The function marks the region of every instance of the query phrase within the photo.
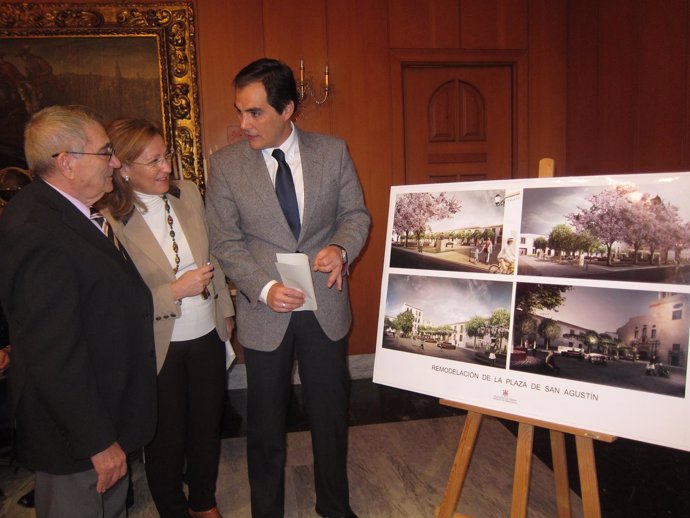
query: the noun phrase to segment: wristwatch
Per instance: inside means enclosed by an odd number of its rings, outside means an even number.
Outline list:
[[[336,244],[332,244],[332,246],[335,246],[339,248],[341,252],[341,259],[343,264],[345,264],[348,262],[348,258],[347,251],[341,246]]]

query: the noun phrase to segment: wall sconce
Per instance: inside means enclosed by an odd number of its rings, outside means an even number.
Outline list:
[[[317,93],[313,87],[310,73],[305,78],[305,72],[304,59],[300,57],[300,76],[298,85],[298,94],[300,103],[306,104],[311,99],[315,104],[319,105],[323,104],[327,100],[330,89],[329,82],[329,66],[326,62],[324,73],[324,82],[321,86],[322,96],[321,98],[317,97]]]

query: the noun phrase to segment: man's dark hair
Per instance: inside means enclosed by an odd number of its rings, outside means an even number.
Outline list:
[[[233,85],[237,90],[255,82],[261,82],[266,90],[268,102],[278,113],[282,113],[291,100],[294,104],[294,111],[297,112],[299,101],[295,80],[291,68],[279,60],[268,58],[261,58],[245,66],[234,78]]]

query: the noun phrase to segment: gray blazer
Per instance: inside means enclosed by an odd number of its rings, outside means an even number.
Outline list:
[[[165,254],[139,211],[135,209],[130,216],[124,220],[115,220],[108,211],[103,211],[118,239],[122,242],[153,295],[154,313],[154,331],[157,368],[159,373],[167,354],[175,321],[181,314],[180,303],[173,298],[171,285],[176,278]],[[204,219],[204,208],[203,201],[195,184],[189,181],[181,181],[175,186],[171,186],[168,198],[186,237],[197,265],[201,266],[210,261],[216,269],[212,281],[208,286],[209,292],[214,301],[216,330],[223,341],[229,339],[224,319],[234,315],[234,308],[225,279],[219,264],[209,253],[209,244],[207,231]]]
[[[278,347],[288,326],[291,313],[276,313],[259,300],[261,290],[271,280],[281,281],[275,265],[276,253],[304,252],[312,263],[317,252],[329,244],[336,244],[346,249],[350,263],[358,256],[368,236],[370,217],[364,204],[362,192],[355,169],[345,143],[338,138],[297,130],[304,180],[304,209],[299,241],[295,239],[282,212],[261,151],[251,149],[246,141],[227,146],[211,156],[211,171],[206,200],[207,219],[212,252],[218,259],[225,273],[238,286],[237,307],[238,340],[246,348],[269,351]],[[314,314],[330,340],[338,340],[345,336],[351,324],[347,279],[343,279],[343,291],[326,287],[328,273],[312,272],[318,308]]]

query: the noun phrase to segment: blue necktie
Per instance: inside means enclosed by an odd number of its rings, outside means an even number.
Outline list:
[[[290,168],[285,159],[284,152],[277,148],[272,152],[272,156],[278,161],[278,166],[275,183],[275,188],[277,197],[290,228],[296,240],[298,240],[301,228],[299,212],[294,184]]]

